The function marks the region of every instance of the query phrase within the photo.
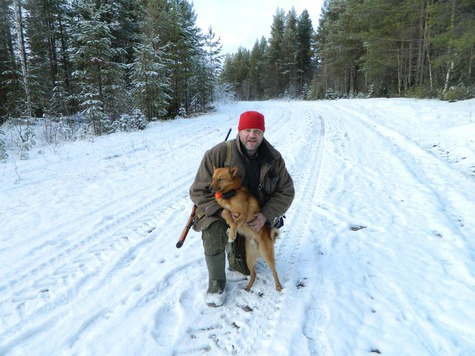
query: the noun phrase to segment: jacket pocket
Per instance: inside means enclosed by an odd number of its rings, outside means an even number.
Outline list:
[[[266,198],[266,199],[275,191],[278,181],[278,177],[269,175],[270,176],[266,176],[264,180],[261,185],[262,185],[262,191]]]

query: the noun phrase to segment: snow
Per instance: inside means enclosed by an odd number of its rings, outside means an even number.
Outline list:
[[[28,161],[18,160],[13,152],[0,167],[0,355],[249,355],[354,355],[373,354],[396,355],[475,355],[475,100],[452,103],[429,100],[397,99],[370,99],[303,102],[295,101],[240,102],[219,106],[216,112],[193,118],[153,123],[145,131],[116,134],[59,145],[36,146]],[[247,280],[228,270],[227,301],[222,308],[208,308],[202,300],[208,281],[200,235],[192,230],[181,250],[174,247],[193,207],[187,193],[205,150],[222,141],[230,127],[235,136],[238,116],[244,110],[260,110],[266,117],[266,136],[283,155],[295,183],[296,195],[276,245],[277,270],[284,288],[280,293],[274,289],[272,274],[263,261],[258,262],[258,277],[251,292],[243,291]]]

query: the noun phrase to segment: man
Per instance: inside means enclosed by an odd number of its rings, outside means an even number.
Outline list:
[[[222,142],[206,152],[200,165],[194,181],[190,189],[190,198],[197,207],[197,221],[193,227],[195,231],[201,231],[205,256],[209,277],[208,288],[205,297],[205,302],[210,306],[217,307],[224,304],[226,296],[225,250],[227,250],[230,268],[245,274],[249,274],[244,256],[244,244],[240,235],[233,243],[228,245],[228,237],[226,232],[228,227],[221,214],[222,210],[215,200],[214,194],[209,187],[212,181],[213,167],[236,166],[243,185],[249,189],[259,200],[261,210],[248,225],[257,232],[267,223],[272,226],[281,227],[283,223],[283,215],[291,205],[295,193],[292,179],[287,170],[281,154],[264,138],[265,126],[264,116],[260,113],[255,111],[246,111],[240,115],[237,138],[227,142]]]

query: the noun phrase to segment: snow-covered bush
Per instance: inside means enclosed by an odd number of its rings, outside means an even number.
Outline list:
[[[144,114],[138,109],[134,109],[131,114],[123,114],[116,120],[111,123],[111,128],[113,132],[122,131],[129,131],[142,130],[146,128],[148,122]]]
[[[337,91],[332,89],[333,88],[329,88],[325,93],[325,99],[330,100],[340,99],[344,97],[345,96],[341,93]]]
[[[453,102],[460,100],[465,100],[470,98],[470,94],[468,89],[462,84],[459,85],[450,87],[444,94],[443,92],[441,99],[446,101]]]
[[[178,116],[181,117],[186,117],[187,113],[185,108],[181,105],[179,109],[178,110]]]
[[[88,132],[88,126],[84,123],[85,119],[80,115],[73,115],[75,116],[63,117],[46,117],[41,120],[41,128],[39,132],[39,135],[45,144],[58,144],[67,141],[73,141],[85,138],[85,136],[92,134],[92,132]]]
[[[3,138],[4,134],[4,133],[0,128],[0,160],[3,160],[7,158],[8,156],[7,152],[6,151],[6,147],[5,142]]]
[[[8,121],[9,131],[11,132],[12,148],[18,152],[20,159],[25,160],[29,159],[29,153],[36,144],[36,134],[34,124],[34,120],[30,118],[15,118]]]
[[[223,83],[225,84],[220,84],[216,86],[214,93],[214,97],[213,100],[215,103],[224,104],[232,102],[236,100],[236,94],[231,84],[227,83]]]
[[[111,122],[108,116],[104,113],[103,108],[103,104],[101,100],[92,99],[93,94],[86,94],[92,97],[91,99],[83,101],[80,106],[85,108],[82,110],[82,114],[85,118],[87,123],[93,127],[94,133],[95,135],[99,135],[106,134],[111,132]]]

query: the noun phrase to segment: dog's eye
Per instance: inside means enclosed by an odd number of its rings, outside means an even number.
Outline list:
[[[224,178],[220,177],[219,176],[218,181],[222,181],[223,179]]]

